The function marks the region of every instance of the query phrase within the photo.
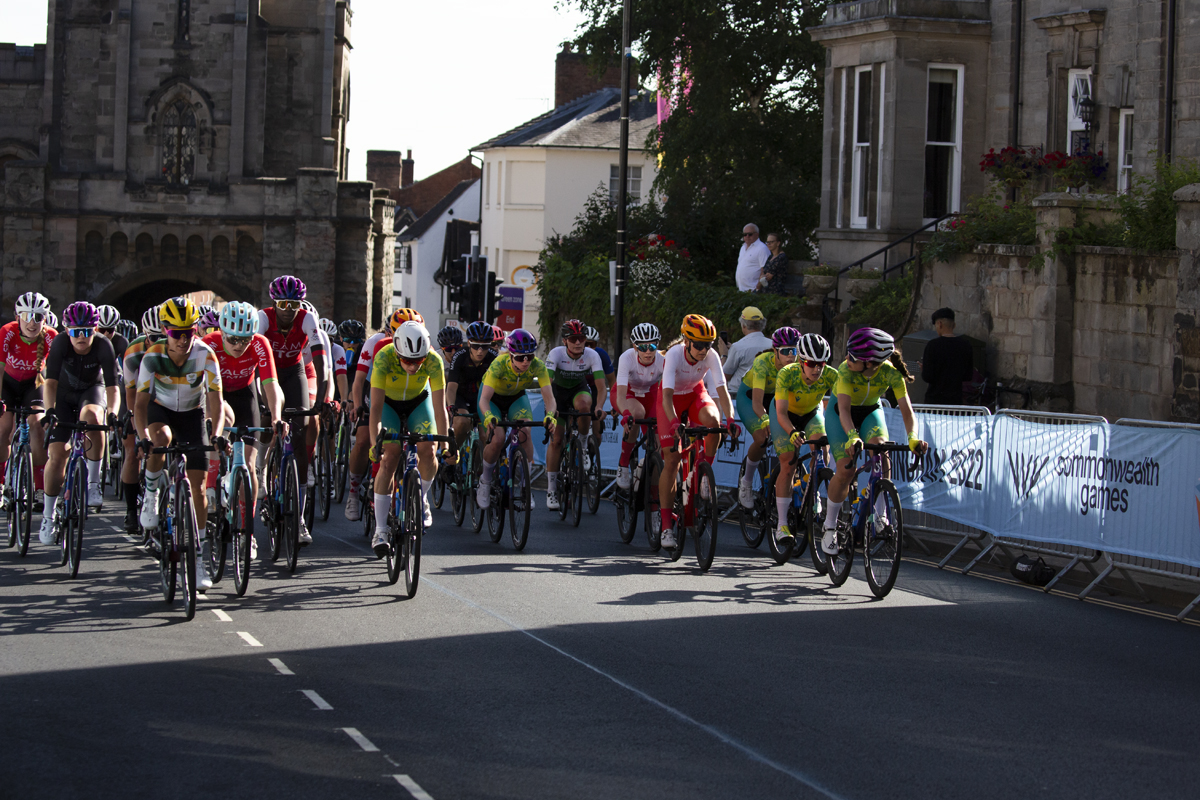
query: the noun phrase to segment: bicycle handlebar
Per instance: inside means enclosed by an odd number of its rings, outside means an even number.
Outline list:
[[[213,452],[217,449],[211,445],[201,445],[181,443],[174,443],[164,447],[155,447],[151,448],[151,453],[156,454],[184,454],[196,452]]]
[[[527,420],[519,419],[504,419],[502,420],[497,420],[489,433],[487,440],[484,443],[485,446],[489,444],[495,434],[495,430],[499,428],[523,428],[544,427],[544,421]],[[543,444],[548,443],[550,436],[550,429],[546,428],[543,440]]]
[[[51,429],[60,428],[75,431],[109,431],[112,429],[107,425],[98,425],[78,422],[74,423],[68,423],[56,420],[51,424]]]
[[[315,408],[304,410],[293,408],[284,408],[281,414],[281,418],[288,419],[317,416],[323,413],[325,403],[321,403]]]

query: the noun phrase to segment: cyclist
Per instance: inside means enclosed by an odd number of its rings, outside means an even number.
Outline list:
[[[780,465],[775,491],[779,523],[774,535],[781,548],[790,548],[792,534],[786,522],[792,494],[792,479],[798,462],[789,466],[789,456],[806,440],[816,440],[826,435],[823,404],[827,395],[836,387],[839,371],[827,365],[831,354],[829,343],[819,334],[809,333],[801,336],[797,344],[797,361],[781,368],[776,377],[774,402],[769,406],[770,428]]]
[[[451,421],[457,442],[461,446],[466,440],[478,419],[478,397],[480,385],[484,376],[497,356],[493,348],[493,334],[490,326],[482,321],[475,321],[468,326],[467,335],[468,345],[456,354],[448,369],[446,395],[451,401],[452,409],[463,409],[474,415],[474,419],[455,415]]]
[[[58,333],[64,332],[64,329],[60,322],[58,317],[52,310],[47,312],[46,324],[48,325]]]
[[[125,532],[132,536],[138,532],[138,521],[137,516],[139,461],[137,450],[137,438],[133,422],[133,410],[135,405],[137,381],[141,362],[147,348],[163,338],[159,316],[160,306],[156,305],[146,310],[141,319],[143,335],[131,341],[126,349],[123,366],[123,378],[125,395],[122,414],[124,421],[122,428],[123,444],[125,452],[121,475],[127,509],[124,524]]]
[[[376,353],[371,378],[370,437],[374,448],[383,432],[446,435],[447,430],[444,365],[436,352],[432,352],[429,332],[422,323],[407,320],[396,329],[391,342]],[[378,558],[387,554],[387,523],[395,475],[405,450],[403,442],[388,442],[381,447],[380,468],[374,485],[375,531],[371,545]],[[427,493],[436,473],[435,442],[421,442],[416,445],[421,486],[422,512],[426,529],[433,523]]]
[[[753,497],[752,480],[760,462],[770,433],[770,419],[767,409],[773,405],[778,370],[796,361],[796,347],[800,337],[796,328],[782,327],[773,332],[772,349],[758,355],[740,383],[735,402],[738,415],[753,438],[744,461],[744,470],[739,485],[739,503],[745,508],[753,508]]]
[[[463,330],[453,325],[446,325],[437,333],[437,341],[443,363],[449,365],[457,354],[464,347],[464,339]]]
[[[564,344],[554,348],[548,355],[545,364],[549,374],[556,407],[590,413],[597,419],[603,419],[603,403],[607,393],[603,365],[597,352],[586,345],[588,328],[580,321],[574,318],[563,323],[561,333]],[[546,452],[547,484],[547,507],[552,510],[558,509],[557,484],[565,431],[565,426],[558,426],[555,431]],[[576,420],[581,432],[587,430],[587,423],[580,418]]]
[[[214,351],[220,369],[225,426],[261,427],[259,385],[270,417],[270,426],[282,435],[281,420],[283,397],[278,382],[270,343],[258,331],[260,321],[257,309],[250,303],[232,301],[223,307],[218,319],[218,329],[202,339]],[[258,497],[257,455],[255,443],[251,442],[244,450],[252,487],[252,497]],[[252,540],[252,559],[257,547]]]
[[[334,380],[333,384],[335,401],[344,402],[348,395],[347,372],[347,353],[342,344],[338,326],[329,318],[320,318],[319,325],[329,341],[330,353],[330,360],[332,367]]]
[[[128,345],[129,341],[120,330],[121,316],[119,311],[112,305],[100,305],[98,309],[99,318],[97,330],[112,342],[117,360],[118,370],[122,368],[124,353]]]
[[[0,327],[0,396],[4,410],[0,420],[0,461],[8,462],[12,434],[16,421],[15,415],[22,407],[44,408],[41,387],[46,359],[57,333],[48,321],[51,312],[49,299],[37,292],[27,292],[18,297],[15,306],[16,320]],[[30,435],[30,445],[34,464],[40,467],[46,463],[47,458],[44,440],[41,435]],[[32,430],[37,431],[41,415],[40,411],[26,419]]]
[[[219,314],[213,306],[205,305],[199,307],[201,314],[198,324],[199,332],[200,337],[204,337],[215,331],[219,330]]]
[[[340,323],[338,327],[342,345],[345,349],[346,355],[347,370],[351,373],[355,370],[359,351],[366,339],[366,332],[364,324],[357,320],[349,319]],[[346,401],[353,413],[352,398],[347,394]]]
[[[131,342],[140,335],[140,330],[137,324],[131,320],[125,319],[121,319],[117,325],[117,331],[127,342]]]
[[[348,458],[349,491],[344,510],[345,518],[354,522],[361,518],[361,499],[359,495],[359,488],[368,468],[370,439],[369,430],[365,435],[358,433],[360,429],[367,428],[370,422],[367,414],[369,394],[364,397],[364,391],[371,368],[374,355],[385,346],[391,343],[394,333],[403,322],[412,321],[424,324],[423,316],[412,308],[400,308],[392,312],[385,329],[369,337],[363,345],[356,362],[354,380],[351,392],[351,400],[356,415],[354,444]]]
[[[615,384],[611,397],[611,403],[615,413],[620,413],[625,430],[616,477],[619,488],[627,489],[631,486],[630,457],[637,437],[629,419],[656,418],[660,404],[660,386],[665,360],[658,347],[661,336],[658,328],[651,323],[641,323],[632,329],[630,336],[633,346],[622,354],[618,360]]]
[[[716,427],[720,424],[717,405],[724,415],[730,436],[736,438],[741,431],[734,419],[733,409],[719,359],[712,346],[717,336],[716,328],[710,320],[697,313],[684,316],[681,326],[682,341],[666,352],[661,389],[661,414],[658,435],[664,462],[663,475],[659,483],[662,533],[661,545],[668,550],[676,548],[673,532],[674,517],[672,512],[678,469],[682,456],[676,441],[684,413],[693,426]],[[719,438],[714,434],[706,437],[701,458],[710,464],[714,461]],[[705,380],[710,374],[717,389],[717,403],[713,402],[705,386]]]
[[[595,350],[600,359],[606,386],[611,389],[615,384],[616,377],[614,364],[606,350],[599,346],[600,335],[598,330],[591,326],[585,326],[586,332],[586,346]],[[603,417],[593,420],[592,427],[593,433],[599,440],[603,430]],[[596,399],[602,408],[605,396],[601,395]],[[615,405],[611,408],[615,411]]]
[[[861,442],[880,443],[887,441],[888,431],[879,398],[889,388],[893,391],[907,431],[910,451],[922,454],[928,446],[917,437],[915,416],[906,386],[914,380],[895,345],[893,337],[881,329],[865,327],[850,334],[847,344],[847,358],[838,369],[835,404],[826,404],[825,425],[833,457],[837,463],[836,473],[829,483],[827,512],[823,532],[822,549],[829,554],[837,553],[837,521],[854,473],[854,457]],[[886,508],[880,495],[875,511],[886,526]],[[883,459],[884,477],[890,476],[890,462]]]
[[[493,333],[493,348],[498,353],[504,352],[507,336],[500,326],[494,324],[491,326]]]
[[[273,306],[259,311],[259,331],[271,344],[279,383],[284,399],[284,407],[305,410],[312,408],[312,397],[326,398],[326,352],[316,317],[303,309],[301,305],[308,293],[305,284],[294,276],[286,275],[275,279],[268,287]],[[294,434],[296,440],[306,445],[294,447],[298,475],[308,475],[309,451],[316,438],[316,417],[309,417],[304,425],[305,438]],[[299,499],[300,525],[299,542],[302,546],[312,543],[312,535],[302,520],[306,493],[301,491]],[[311,354],[315,386],[311,393],[304,362],[304,354],[307,349]]]
[[[196,335],[196,325],[200,316],[194,302],[183,297],[174,297],[160,305],[160,322],[166,338],[149,346],[140,361],[136,389],[135,426],[142,438],[143,447],[164,447],[174,443],[200,445],[209,443],[205,417],[212,421],[212,436],[220,438],[224,424],[221,372],[216,353]],[[205,491],[208,453],[190,451],[186,456],[187,476],[190,484],[198,531],[204,531],[207,523],[207,503]],[[164,463],[163,455],[150,453],[147,458],[145,495],[140,520],[143,527],[149,529],[159,526],[158,496]],[[207,558],[197,558],[197,590],[206,590],[213,585],[206,568]]]
[[[506,434],[491,436],[500,418],[532,420],[532,410],[525,392],[537,382],[543,398],[545,411],[544,425],[553,432],[556,427],[555,416],[557,407],[548,372],[544,363],[533,355],[538,345],[536,338],[524,329],[516,329],[506,339],[506,351],[496,357],[484,376],[478,399],[478,408],[490,438],[482,453],[482,474],[476,497],[477,505],[483,509],[489,508],[492,474],[506,441]],[[532,463],[533,457],[533,444],[526,430],[519,433],[522,448]]]
[[[52,426],[57,417],[68,423],[115,424],[114,412],[120,409],[120,393],[115,353],[111,342],[105,336],[95,336],[99,315],[95,306],[87,302],[76,302],[65,308],[63,317],[69,335],[55,338],[46,361],[46,377],[42,388],[51,428],[48,437],[49,460],[45,472],[44,508],[40,536],[43,544],[53,544],[56,504],[64,481],[69,442],[74,432]],[[103,500],[99,484],[104,448],[104,437],[102,431],[87,432],[88,505],[100,510]]]

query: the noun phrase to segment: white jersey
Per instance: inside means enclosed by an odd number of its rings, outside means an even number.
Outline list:
[[[629,348],[618,358],[616,386],[627,386],[635,397],[645,397],[662,378],[664,372],[665,358],[661,352],[655,352],[653,361],[648,365],[644,365],[637,359],[638,351],[634,348]]]
[[[334,357],[331,340],[326,332],[318,328],[316,332],[324,353],[323,368],[326,391],[326,402],[333,399],[333,361]],[[311,346],[305,348],[302,354],[303,363],[307,365],[311,364],[313,359]],[[344,349],[342,356],[344,362]]]
[[[572,388],[585,384],[592,380],[600,380],[604,377],[602,362],[598,354],[593,348],[585,347],[579,358],[571,357],[565,346],[558,346],[551,350],[545,361],[546,368],[550,371],[553,383],[563,387]]]
[[[670,389],[676,394],[692,393],[703,381],[711,393],[718,388],[725,385],[725,379],[722,371],[719,357],[713,348],[709,349],[704,358],[694,364],[688,363],[685,353],[686,342],[674,346],[666,353],[662,383],[663,390]],[[706,376],[711,376],[711,381],[706,381]]]

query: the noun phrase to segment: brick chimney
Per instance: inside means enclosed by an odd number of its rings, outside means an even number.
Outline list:
[[[619,60],[609,65],[603,75],[597,77],[590,69],[586,55],[572,52],[570,43],[563,43],[563,49],[556,57],[555,86],[555,107],[561,106],[587,94],[609,87],[620,88],[621,70]],[[631,89],[637,86],[636,71],[631,77]]]
[[[400,181],[402,172],[401,152],[396,151],[369,150],[367,154],[367,180],[374,182],[377,188],[393,189],[401,187]]]
[[[401,161],[401,181],[399,185],[402,188],[412,185],[414,182],[414,162],[412,158],[412,151],[408,149],[406,157]]]

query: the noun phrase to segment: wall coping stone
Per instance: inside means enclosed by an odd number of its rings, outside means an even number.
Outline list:
[[[1040,248],[1035,245],[990,244],[989,244],[980,244],[975,246],[973,251],[975,254],[988,255],[1003,255],[1025,257],[1032,257],[1036,255],[1040,252]]]
[[[1069,208],[1095,207],[1114,210],[1118,207],[1116,195],[1098,193],[1078,194],[1063,192],[1050,192],[1038,196],[1031,201],[1034,208],[1050,208],[1054,207]]]
[[[1086,245],[1077,245],[1076,252],[1082,254],[1123,256],[1143,258],[1179,258],[1184,252],[1176,249],[1149,252],[1133,248]]]

